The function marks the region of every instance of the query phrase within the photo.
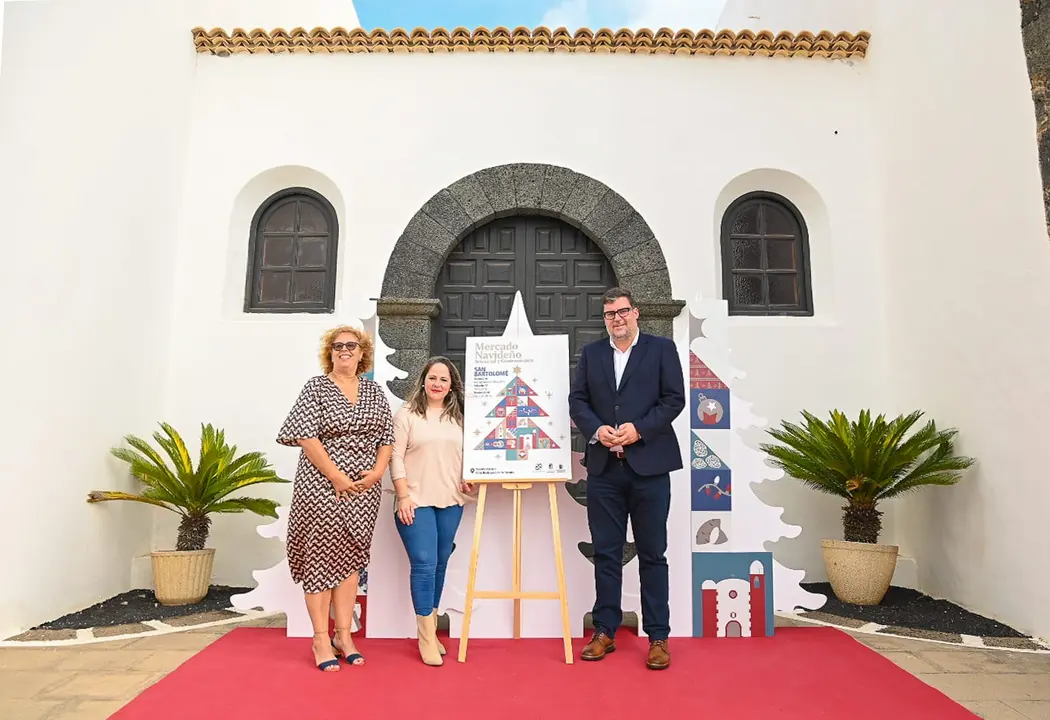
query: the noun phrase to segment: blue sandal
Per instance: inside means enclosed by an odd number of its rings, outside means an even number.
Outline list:
[[[317,664],[318,669],[323,672],[331,672],[330,668],[338,668],[339,664],[338,656],[334,659],[326,660]],[[327,632],[322,633],[315,633],[315,635],[323,635],[327,636]]]
[[[364,656],[356,652],[344,657],[348,665],[364,665]],[[332,646],[337,658],[343,655],[343,652],[337,647],[333,637],[332,642]],[[359,659],[360,663],[354,662]],[[336,628],[337,633],[340,628]]]

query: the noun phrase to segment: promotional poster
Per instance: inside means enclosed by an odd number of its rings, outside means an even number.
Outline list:
[[[560,477],[571,479],[570,426],[568,407],[569,376],[568,367],[568,337],[564,335],[496,338],[486,337],[468,337],[465,367],[465,419],[464,476],[465,480],[505,478],[516,479]]]

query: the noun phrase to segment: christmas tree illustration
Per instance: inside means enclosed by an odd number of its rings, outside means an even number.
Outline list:
[[[528,460],[529,451],[535,449],[558,449],[559,447],[552,438],[535,423],[532,418],[547,417],[548,413],[533,399],[539,395],[520,377],[521,367],[514,367],[515,376],[498,394],[501,399],[485,417],[492,418],[499,418],[500,422],[485,436],[475,449],[480,450],[496,450],[505,452],[506,460]]]
[[[706,580],[721,581],[719,562],[728,562],[735,554],[748,563],[754,555],[769,552],[766,547],[780,540],[798,537],[802,527],[788,524],[782,516],[785,509],[768,504],[757,496],[754,487],[780,480],[785,474],[767,463],[767,455],[744,440],[744,431],[765,426],[767,421],[752,411],[753,403],[738,396],[724,379],[741,380],[746,374],[733,368],[729,358],[727,331],[728,308],[725,300],[698,300],[689,311],[689,374],[688,395],[692,525],[694,604],[699,597],[698,590]],[[825,596],[808,592],[801,585],[806,572],[785,567],[774,557],[769,557],[765,570],[772,587],[774,610],[792,612],[798,608],[817,609],[825,603]]]

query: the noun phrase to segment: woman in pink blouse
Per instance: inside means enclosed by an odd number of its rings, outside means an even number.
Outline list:
[[[410,561],[410,590],[416,616],[418,644],[423,662],[429,665],[441,665],[445,649],[436,637],[437,610],[443,589],[446,568],[468,493],[473,491],[472,485],[463,482],[463,420],[464,388],[460,374],[452,362],[445,357],[434,357],[427,362],[417,379],[414,390],[393,418],[394,448],[390,466],[397,497],[395,503],[395,524],[403,542]]]

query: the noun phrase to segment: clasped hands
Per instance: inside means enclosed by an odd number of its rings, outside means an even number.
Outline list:
[[[598,429],[598,441],[607,447],[626,446],[636,443],[640,439],[640,435],[632,422],[621,424],[617,430],[605,424]]]
[[[357,480],[351,480],[346,473],[340,472],[330,480],[336,492],[337,499],[348,499],[351,494],[360,494],[368,490],[381,479],[381,474],[373,471],[362,472]]]

